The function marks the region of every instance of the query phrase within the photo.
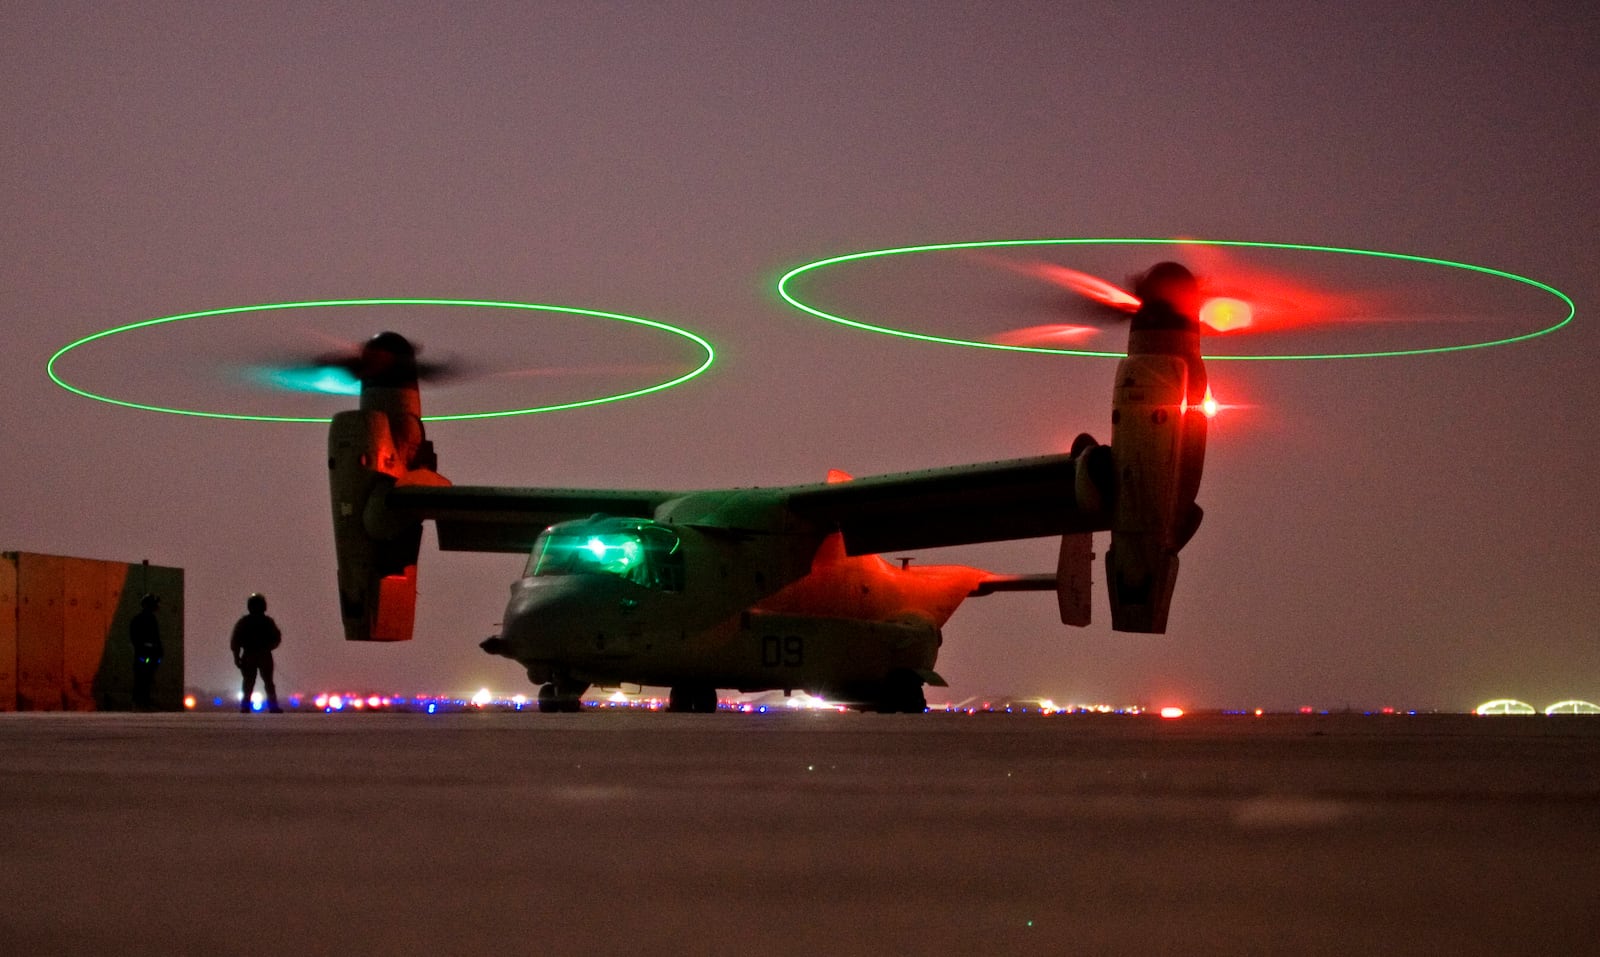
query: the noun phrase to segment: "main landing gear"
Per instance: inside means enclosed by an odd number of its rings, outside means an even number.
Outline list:
[[[715,688],[695,685],[681,686],[672,686],[669,694],[667,710],[673,712],[696,713],[716,713],[718,705],[718,701]]]
[[[582,710],[581,696],[589,686],[574,684],[570,685],[551,682],[540,686],[537,697],[538,708],[541,713],[574,713]]]
[[[921,678],[911,671],[902,670],[891,672],[879,690],[873,709],[880,713],[922,713],[926,711],[926,701]]]

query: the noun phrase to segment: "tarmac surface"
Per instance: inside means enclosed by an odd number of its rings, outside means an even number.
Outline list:
[[[884,715],[816,713],[685,715],[607,711],[581,714],[0,715],[0,951],[15,954],[653,953],[1525,954],[1600,953],[1600,719],[1580,717],[1365,716],[1187,717]]]

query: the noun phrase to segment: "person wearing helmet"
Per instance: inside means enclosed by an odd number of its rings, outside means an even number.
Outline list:
[[[234,626],[230,643],[235,663],[243,675],[241,712],[251,711],[253,692],[258,672],[263,682],[270,713],[281,713],[274,684],[272,651],[281,643],[281,634],[273,619],[266,615],[267,602],[261,594],[252,594],[247,601],[247,613]]]
[[[129,622],[129,636],[133,652],[133,705],[136,710],[153,709],[152,690],[156,673],[164,654],[156,613],[159,606],[159,597],[153,594],[145,594],[140,601],[140,610]]]

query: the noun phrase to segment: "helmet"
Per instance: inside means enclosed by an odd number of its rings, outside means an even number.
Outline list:
[[[267,606],[267,602],[263,595],[257,593],[249,596],[247,600],[247,610],[252,613],[265,613]]]

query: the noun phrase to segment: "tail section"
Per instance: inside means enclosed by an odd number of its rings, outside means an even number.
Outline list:
[[[363,347],[359,375],[362,385],[360,409],[335,414],[330,425],[328,459],[341,614],[347,641],[403,641],[412,638],[415,611],[417,566],[422,530],[420,521],[399,519],[386,508],[387,493],[398,485],[449,485],[437,472],[431,443],[424,438],[414,347],[397,333],[382,333]]]

